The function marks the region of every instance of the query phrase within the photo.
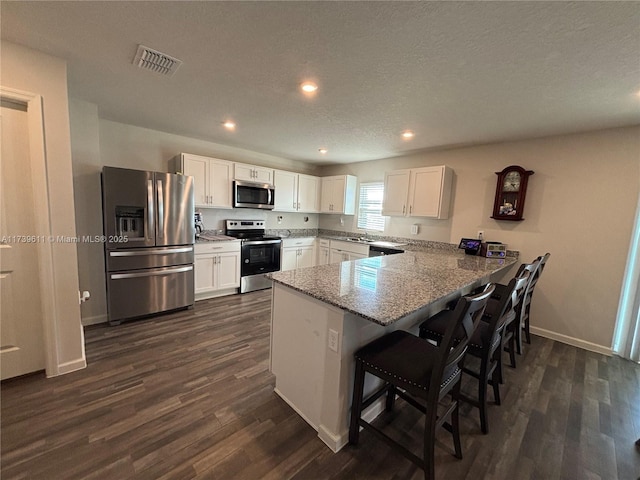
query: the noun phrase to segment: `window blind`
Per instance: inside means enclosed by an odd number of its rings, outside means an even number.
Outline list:
[[[384,231],[385,219],[381,214],[384,189],[384,184],[380,182],[378,183],[364,183],[360,185],[360,191],[358,209],[358,213],[357,228],[368,230]]]

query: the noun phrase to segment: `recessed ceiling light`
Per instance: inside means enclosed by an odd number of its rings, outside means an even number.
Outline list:
[[[225,121],[224,123],[223,121],[223,126],[228,130],[235,130],[236,126],[236,123],[232,121]]]
[[[300,87],[304,93],[313,93],[317,91],[318,90],[318,86],[314,82],[308,81],[303,83],[302,83]]]
[[[328,150],[327,148],[319,148],[318,150],[320,154],[327,154]]]
[[[401,135],[404,139],[410,139],[414,137],[415,135],[413,131],[409,130],[406,130],[402,132]]]

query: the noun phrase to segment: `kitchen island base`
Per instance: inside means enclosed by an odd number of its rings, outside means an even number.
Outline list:
[[[434,303],[388,326],[379,325],[352,313],[333,306],[281,284],[275,282],[272,293],[271,342],[270,369],[276,378],[275,392],[318,432],[318,436],[332,451],[337,452],[348,442],[349,418],[353,387],[354,365],[354,353],[358,348],[383,335],[397,329],[407,330],[417,334],[417,326],[421,320],[441,309],[453,296]],[[371,421],[384,410],[384,398],[378,401],[363,414],[364,420]],[[365,394],[373,391],[380,384],[369,377],[365,385]],[[330,330],[337,339],[335,351],[330,348],[329,335]]]

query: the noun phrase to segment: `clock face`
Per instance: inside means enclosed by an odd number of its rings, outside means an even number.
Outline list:
[[[503,191],[510,191],[515,192],[519,191],[520,187],[521,179],[520,173],[516,171],[509,171],[504,178]]]

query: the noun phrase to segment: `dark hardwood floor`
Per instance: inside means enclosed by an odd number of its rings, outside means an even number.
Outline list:
[[[334,454],[319,440],[316,433],[273,392],[274,378],[268,371],[270,290],[198,302],[194,309],[114,327],[97,326],[86,329],[87,369],[47,380],[40,373],[1,383],[1,479],[301,479],[422,479],[422,471],[364,431],[359,445]],[[436,474],[438,479],[611,479],[634,480],[640,476],[640,451],[633,444],[640,435],[640,366],[619,358],[602,356],[535,336],[514,370],[506,366],[501,406],[489,406],[489,435],[480,434],[477,409],[464,407],[461,421],[464,459],[454,459],[448,432],[439,432],[440,447],[436,451]],[[383,427],[420,451],[421,423],[416,411],[398,401],[396,411],[377,420]]]

